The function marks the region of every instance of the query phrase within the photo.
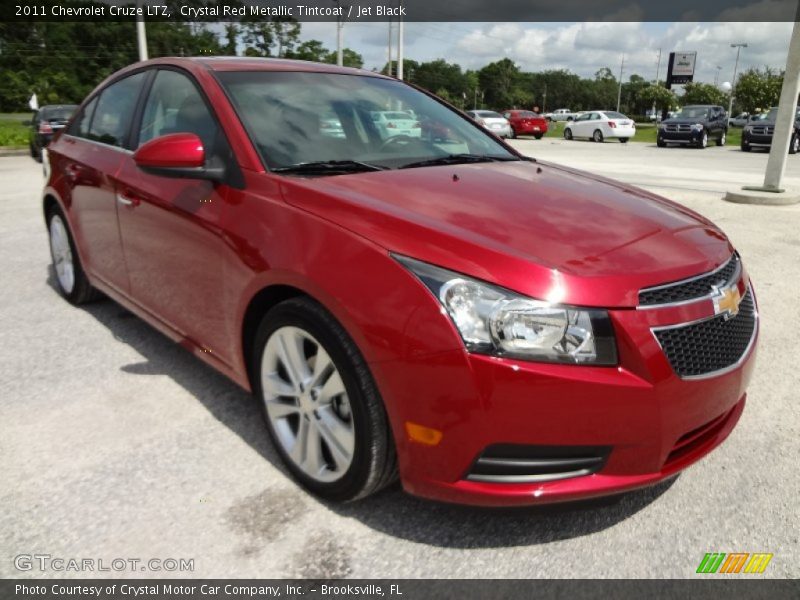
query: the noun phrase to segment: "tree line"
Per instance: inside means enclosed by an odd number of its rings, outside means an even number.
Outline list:
[[[406,58],[403,65],[405,79],[464,109],[483,108],[498,110],[513,108],[538,109],[543,112],[559,108],[582,110],[616,107],[619,92],[621,110],[632,116],[642,115],[655,106],[659,111],[689,104],[727,104],[728,96],[715,86],[700,82],[685,85],[681,97],[660,82],[656,83],[634,73],[621,86],[610,67],[599,68],[593,77],[583,77],[564,69],[526,72],[507,57],[474,70],[464,69],[458,64],[441,59],[424,62]],[[31,94],[36,93],[40,104],[79,103],[97,83],[120,68],[138,60],[134,22],[71,23],[67,21],[23,24],[0,23],[0,68],[3,84],[0,88],[0,112],[25,111]],[[254,20],[223,24],[221,30],[202,23],[149,22],[147,26],[148,51],[151,57],[172,56],[237,55],[292,58],[329,63],[336,63],[336,52],[317,40],[300,41],[302,24],[290,18],[267,21]],[[783,73],[766,68],[748,70],[737,79],[734,112],[764,110],[778,103]],[[363,67],[363,57],[349,47],[342,51],[345,66]],[[395,75],[398,67],[394,61],[384,65],[381,72]]]

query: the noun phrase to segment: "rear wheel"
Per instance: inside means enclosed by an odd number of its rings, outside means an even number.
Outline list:
[[[257,331],[251,365],[256,396],[261,400],[264,417],[277,450],[296,479],[311,492],[332,501],[348,501],[371,495],[397,478],[396,458],[387,416],[381,398],[367,366],[357,347],[334,317],[319,304],[309,298],[295,298],[279,304],[266,315]]]
[[[594,142],[601,143],[604,141],[604,137],[602,131],[598,129],[594,131],[592,138]]]
[[[794,134],[790,141],[789,150],[789,154],[795,154],[800,152],[800,135]]]
[[[515,130],[512,128],[510,136],[512,139],[516,139],[517,137]]]
[[[716,146],[724,146],[726,142],[726,131],[723,131],[720,136],[717,140],[716,144],[718,145]]]
[[[68,228],[66,220],[60,209],[52,208],[48,213],[47,219],[49,235],[49,242],[53,268],[56,276],[56,280],[59,291],[69,302],[76,305],[95,300],[100,297],[100,293],[92,287],[82,268],[71,233]]]
[[[543,136],[543,134],[537,134],[534,136],[536,140],[541,140]]]
[[[629,138],[619,138],[620,143],[626,144],[629,140]]]
[[[565,127],[563,135],[566,140],[571,140],[573,139],[573,135],[570,127]]]

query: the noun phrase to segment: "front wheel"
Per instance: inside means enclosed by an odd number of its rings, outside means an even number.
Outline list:
[[[626,144],[629,140],[629,138],[619,138],[620,143]]]
[[[594,131],[592,138],[594,142],[601,143],[604,141],[604,137],[602,131],[598,129]]]
[[[570,127],[565,127],[563,135],[566,140],[572,140],[573,138],[573,134]]]
[[[64,215],[59,208],[51,208],[47,215],[50,251],[58,289],[62,296],[71,303],[77,305],[91,301],[100,297],[100,293],[92,287],[83,269]]]
[[[708,132],[704,131],[699,141],[698,142],[698,147],[702,149],[703,149],[707,148],[708,144]]]
[[[726,143],[726,133],[727,132],[723,131],[720,136],[717,140],[716,142],[717,146],[724,146]]]
[[[752,147],[748,144],[744,142],[742,142],[740,146],[741,150],[742,151],[746,152],[750,152],[752,149]]]
[[[800,135],[796,134],[791,137],[789,148],[789,154],[796,154],[800,152]]]
[[[281,303],[267,313],[257,331],[252,366],[255,393],[260,400],[267,425],[278,452],[296,479],[311,492],[331,501],[350,501],[375,493],[397,478],[395,451],[384,406],[366,363],[351,338],[329,312],[310,298],[296,298]]]
[[[667,145],[667,144],[663,138],[659,136],[658,138],[657,136],[657,147],[661,148],[665,148]]]

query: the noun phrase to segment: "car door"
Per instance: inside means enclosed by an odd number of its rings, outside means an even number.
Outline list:
[[[51,157],[51,164],[58,160],[58,170],[65,174],[65,184],[70,203],[70,220],[75,232],[83,265],[92,275],[116,290],[127,294],[129,285],[117,218],[118,202],[114,179],[124,159],[130,158],[130,152],[125,148],[134,111],[146,77],[146,72],[139,72],[110,84],[88,103],[59,144],[58,156]]]
[[[573,133],[573,137],[586,137],[592,133],[588,133],[588,122],[591,115],[592,114],[586,113],[578,116],[573,122],[571,126]]]
[[[124,157],[116,182],[120,196],[119,220],[132,297],[139,305],[197,346],[215,354],[216,358],[229,364],[230,357],[224,357],[227,340],[222,266],[227,244],[222,227],[228,186],[204,180],[172,178],[144,173],[135,163],[131,153]],[[209,161],[230,161],[227,141],[208,102],[192,78],[184,72],[170,69],[158,69],[140,111],[131,146],[132,150],[151,139],[174,133],[187,132],[199,135]]]

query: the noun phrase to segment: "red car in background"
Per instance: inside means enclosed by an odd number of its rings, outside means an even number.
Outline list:
[[[510,109],[502,112],[502,115],[510,122],[514,138],[523,135],[531,135],[540,140],[548,131],[548,121],[541,115],[531,111],[525,110]]]
[[[571,500],[621,492],[663,481],[706,455],[729,435],[742,413],[755,358],[759,314],[742,259],[721,230],[704,217],[656,195],[597,176],[525,157],[457,110],[400,81],[369,72],[301,61],[225,57],[159,59],[137,63],[109,77],[83,103],[73,119],[48,147],[52,169],[42,197],[56,282],[63,297],[76,305],[106,294],[257,397],[275,447],[294,477],[311,492],[338,502],[365,497],[400,479],[406,491],[431,499],[484,505],[520,505]],[[419,135],[390,135],[374,124],[373,113],[388,108],[413,115],[422,125]],[[544,121],[515,113],[537,137],[547,128]],[[337,121],[343,134],[330,135],[330,120]]]

